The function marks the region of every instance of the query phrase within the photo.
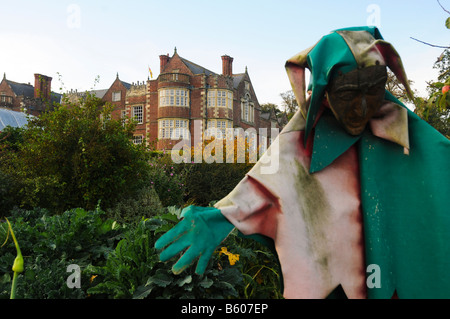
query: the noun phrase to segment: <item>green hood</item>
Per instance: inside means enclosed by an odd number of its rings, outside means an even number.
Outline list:
[[[355,69],[375,65],[376,61],[382,65],[387,65],[405,87],[409,95],[412,96],[400,57],[391,44],[385,41],[376,27],[353,27],[335,30],[320,39],[318,43],[294,56],[286,62],[286,68],[293,90],[306,121],[306,127],[305,142],[316,121],[319,109],[323,99],[326,87],[338,72],[346,73]],[[309,69],[311,74],[308,90],[312,91],[308,101],[305,96],[305,68]]]

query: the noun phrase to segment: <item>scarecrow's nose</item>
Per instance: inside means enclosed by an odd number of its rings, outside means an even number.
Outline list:
[[[367,111],[367,104],[365,95],[363,95],[361,103],[361,109],[362,117],[366,117]]]

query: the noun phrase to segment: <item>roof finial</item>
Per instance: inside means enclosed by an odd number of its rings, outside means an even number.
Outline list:
[[[6,79],[6,73],[4,72],[3,80],[4,79]]]
[[[174,52],[175,55],[177,53],[177,49],[175,45]]]
[[[248,69],[246,65],[245,69],[245,73],[248,73]]]
[[[119,79],[119,75],[117,71],[116,75],[116,79]]]

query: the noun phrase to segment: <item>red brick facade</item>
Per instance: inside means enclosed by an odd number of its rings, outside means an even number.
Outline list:
[[[5,73],[2,80],[0,83],[0,107],[9,109],[14,111],[23,112],[36,116],[38,116],[44,112],[53,109],[53,103],[59,103],[61,100],[61,95],[51,91],[51,84],[52,78],[41,74],[34,74],[35,84],[34,86],[29,83],[28,84],[15,82],[7,79]]]
[[[145,82],[141,82],[129,84],[120,80],[119,75],[109,89],[94,91],[96,95],[109,102],[115,106],[112,116],[117,119],[125,116],[138,119],[138,123],[135,133],[136,142],[146,139],[147,143],[154,143],[158,149],[171,149],[180,139],[177,134],[184,129],[188,129],[193,143],[194,139],[194,121],[201,121],[203,128],[213,125],[223,125],[227,128],[255,128],[257,133],[262,128],[267,128],[269,137],[271,126],[281,127],[273,113],[262,115],[260,106],[247,71],[237,74],[233,74],[232,64],[233,58],[226,55],[222,56],[222,74],[217,74],[179,56],[175,49],[173,56],[165,55],[160,55],[160,75],[155,79],[149,79]]]

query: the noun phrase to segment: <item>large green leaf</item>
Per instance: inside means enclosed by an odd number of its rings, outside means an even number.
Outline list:
[[[139,286],[136,290],[133,295],[133,299],[143,299],[147,297],[151,292],[154,287],[153,285],[148,286],[146,285],[142,285],[144,286]]]
[[[177,283],[178,286],[181,287],[192,282],[192,277],[193,276],[189,275],[183,278],[178,280]]]
[[[166,274],[164,270],[158,269],[160,270],[157,270],[156,274],[150,277],[147,281],[146,286],[153,285],[151,284],[161,287],[165,287],[169,285],[172,281],[172,278],[168,275]]]
[[[203,280],[198,283],[198,285],[206,289],[211,287],[213,285],[214,281],[212,279],[205,277]]]

